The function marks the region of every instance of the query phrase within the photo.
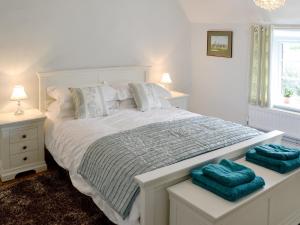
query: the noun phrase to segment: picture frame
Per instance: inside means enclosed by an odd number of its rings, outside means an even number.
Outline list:
[[[223,57],[228,58],[232,58],[233,35],[233,31],[208,31],[207,34],[207,56]]]

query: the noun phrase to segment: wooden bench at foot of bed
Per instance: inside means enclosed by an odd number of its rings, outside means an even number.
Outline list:
[[[168,189],[171,203],[170,218],[170,225],[298,225],[300,222],[300,169],[284,175],[245,161],[245,159],[241,159],[236,161],[254,170],[257,176],[262,176],[266,183],[264,188],[236,202],[229,202],[210,192],[193,184],[190,180],[183,182]]]

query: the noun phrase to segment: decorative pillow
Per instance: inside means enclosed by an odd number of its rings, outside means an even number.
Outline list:
[[[131,89],[134,99],[138,109],[141,111],[148,111],[152,109],[166,108],[170,108],[171,106],[169,102],[165,99],[165,97],[160,96],[160,94],[157,88],[157,84],[149,83],[130,83],[129,85]]]
[[[107,102],[119,100],[118,97],[118,93],[116,89],[109,85],[104,83],[105,84],[101,85],[103,95],[105,103],[106,102]]]
[[[73,101],[72,98],[69,88],[65,87],[62,87],[52,86],[47,88],[47,93],[49,96],[57,101],[59,101],[62,103],[68,102],[72,102]],[[103,96],[105,101],[111,101],[118,100],[117,90],[111,86],[105,83],[104,83],[102,84],[101,84]],[[85,86],[77,86],[81,88],[88,87],[95,87],[99,86],[99,84],[93,85],[92,83],[91,85]]]
[[[75,107],[75,119],[94,118],[98,117],[107,116],[108,114],[108,110],[106,104],[104,100],[103,89],[102,90],[103,85],[101,86],[88,87],[80,88],[70,88],[71,93]]]

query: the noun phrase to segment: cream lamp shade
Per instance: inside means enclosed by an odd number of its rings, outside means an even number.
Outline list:
[[[266,10],[271,11],[275,10],[284,6],[286,0],[254,0],[254,1],[257,6]]]
[[[172,82],[172,81],[171,77],[169,73],[164,73],[161,79],[161,83],[164,84],[171,84]]]
[[[24,114],[24,112],[21,107],[21,100],[24,100],[28,98],[28,97],[23,86],[19,85],[17,85],[13,88],[13,92],[10,98],[13,101],[17,101],[17,109],[15,113],[15,115],[20,115]]]
[[[28,97],[23,86],[19,85],[17,85],[13,88],[13,92],[10,99],[13,101],[15,101],[24,100],[28,98]]]

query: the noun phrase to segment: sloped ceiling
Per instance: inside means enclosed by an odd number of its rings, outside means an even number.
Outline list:
[[[300,23],[300,0],[286,0],[286,4],[284,7],[273,12],[268,12],[264,10],[259,8],[254,4],[253,0],[179,0],[187,16],[191,22],[196,23],[252,23],[259,22],[274,23],[295,24]]]

